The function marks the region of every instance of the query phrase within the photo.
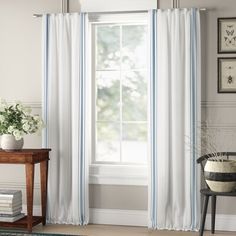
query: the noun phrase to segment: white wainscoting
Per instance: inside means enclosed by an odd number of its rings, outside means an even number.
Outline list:
[[[236,231],[236,215],[228,215],[218,214],[216,215],[215,224],[215,230],[228,231]],[[206,218],[205,229],[210,230],[211,228],[211,215],[209,214],[207,214]]]

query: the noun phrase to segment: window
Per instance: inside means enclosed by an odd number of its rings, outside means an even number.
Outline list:
[[[93,101],[93,128],[94,146],[92,164],[103,164],[103,169],[105,164],[119,165],[134,166],[141,166],[147,164],[147,156],[148,144],[147,139],[148,135],[147,108],[148,87],[147,78],[147,34],[147,25],[145,21],[136,20],[132,22],[122,21],[107,22],[105,23],[101,22],[92,24],[92,52],[93,64],[92,68],[93,86],[93,92],[94,96]],[[130,173],[126,167],[126,173]],[[113,166],[113,172],[116,172]]]

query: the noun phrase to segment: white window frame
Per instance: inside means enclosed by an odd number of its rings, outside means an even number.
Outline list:
[[[90,164],[89,171],[89,183],[92,184],[122,185],[131,185],[146,186],[148,183],[148,168],[147,164],[139,164],[131,163],[133,164],[106,162],[105,163],[92,161],[93,157],[95,161],[95,148],[96,143],[95,138],[95,115],[95,94],[92,92],[92,148]],[[103,14],[89,15],[89,27],[91,43],[94,42],[94,35],[92,34],[93,28],[96,24],[112,23],[116,24],[147,24],[148,17],[148,13],[131,13],[133,17],[130,17],[130,14],[119,14]],[[91,63],[92,61],[91,71],[92,81],[94,81],[95,75],[95,59],[95,49],[93,45],[91,48]],[[92,82],[92,91],[96,91],[95,90],[95,84],[96,83]],[[149,118],[146,122],[148,123]]]

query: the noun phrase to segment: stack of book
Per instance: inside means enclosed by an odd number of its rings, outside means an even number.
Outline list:
[[[18,190],[0,190],[0,222],[14,222],[24,217],[24,215],[25,214],[21,213],[22,209],[22,192]]]

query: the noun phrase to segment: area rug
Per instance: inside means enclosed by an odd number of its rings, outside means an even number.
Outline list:
[[[31,233],[21,232],[5,231],[0,231],[0,235],[9,236],[79,236],[79,235],[63,234],[59,234],[43,233]]]

